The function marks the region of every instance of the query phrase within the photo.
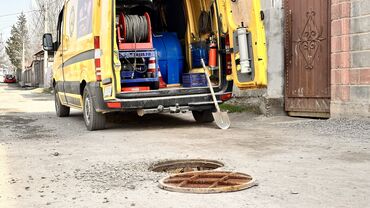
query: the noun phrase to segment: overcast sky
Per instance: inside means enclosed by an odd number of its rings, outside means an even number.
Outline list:
[[[27,12],[33,10],[32,8],[32,4],[33,0],[0,0],[0,31],[3,35],[3,40],[5,40],[9,37],[11,28],[12,25],[16,23],[18,15],[12,15],[4,17],[2,16],[6,15],[23,12]],[[25,14],[28,16],[29,14],[30,13]]]

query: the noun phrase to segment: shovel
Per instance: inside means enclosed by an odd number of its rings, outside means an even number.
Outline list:
[[[214,114],[213,112],[213,116],[217,125],[219,128],[225,130],[230,128],[231,123],[227,112],[222,112],[219,106],[218,101],[215,94],[210,78],[207,72],[208,69],[207,68],[203,59],[201,59],[201,63],[202,63],[207,80],[212,96],[214,103],[215,106],[217,111]]]

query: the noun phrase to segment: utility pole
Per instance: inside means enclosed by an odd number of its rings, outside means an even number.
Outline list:
[[[44,88],[45,88],[49,87],[48,72],[48,51],[44,51]],[[46,34],[48,31],[48,17],[47,13],[48,9],[48,1],[45,1],[44,10],[44,33]]]

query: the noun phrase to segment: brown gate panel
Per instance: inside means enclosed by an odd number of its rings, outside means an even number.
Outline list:
[[[330,112],[330,19],[330,1],[326,0],[285,0],[284,4],[285,8],[285,52],[286,90],[285,94],[286,100],[286,110],[291,115],[295,115],[319,117],[327,117]]]

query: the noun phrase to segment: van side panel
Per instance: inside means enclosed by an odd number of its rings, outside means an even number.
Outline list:
[[[93,0],[71,0],[66,2],[65,9],[65,22],[66,22],[63,34],[63,60],[64,82],[64,86],[68,104],[69,106],[81,108],[82,106],[82,88],[81,84],[83,80],[87,83],[95,80],[94,63],[95,65],[94,58],[95,57],[93,35],[92,31],[93,19]]]

